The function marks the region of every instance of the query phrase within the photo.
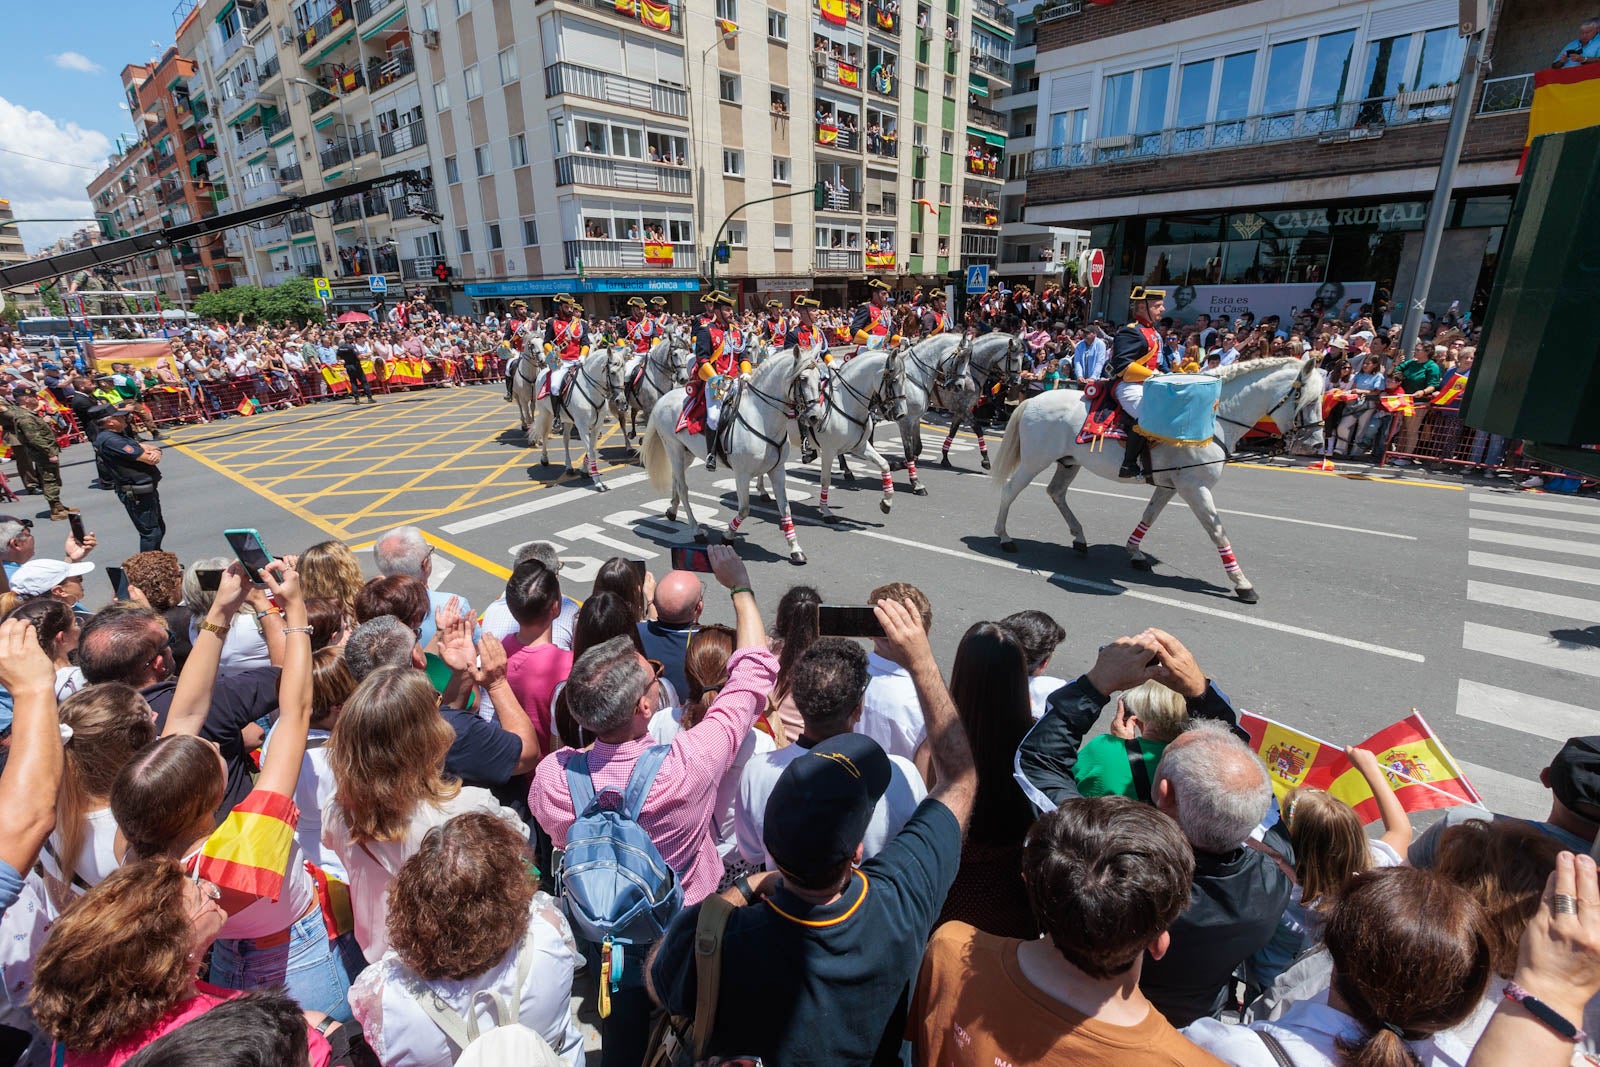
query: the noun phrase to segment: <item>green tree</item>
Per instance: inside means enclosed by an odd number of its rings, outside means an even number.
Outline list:
[[[262,319],[276,325],[309,321],[319,323],[325,319],[321,302],[317,299],[312,281],[300,275],[279,285],[260,291],[259,313]]]
[[[202,318],[230,322],[238,321],[242,315],[245,322],[254,323],[260,321],[259,306],[264,292],[257,287],[248,285],[240,285],[205,293],[196,298],[192,305],[193,312]]]
[[[50,283],[40,289],[40,295],[48,310],[53,316],[61,316],[64,312],[64,306],[59,292],[55,283]]]

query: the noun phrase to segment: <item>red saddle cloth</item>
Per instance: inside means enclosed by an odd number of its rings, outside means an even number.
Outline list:
[[[675,432],[703,433],[705,429],[706,409],[705,386],[700,382],[698,388],[694,387],[696,383],[691,382],[687,392],[685,405],[675,426]]]
[[[1077,444],[1089,444],[1097,439],[1126,440],[1127,432],[1123,425],[1123,411],[1114,394],[1113,383],[1106,381],[1092,381],[1085,384],[1084,394],[1090,408],[1076,439]]]

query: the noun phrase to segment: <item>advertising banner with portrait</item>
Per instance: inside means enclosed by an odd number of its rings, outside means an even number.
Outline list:
[[[1331,315],[1342,313],[1347,302],[1353,298],[1362,304],[1371,303],[1376,289],[1373,281],[1347,282],[1327,281],[1318,283],[1198,286],[1183,285],[1169,286],[1165,313],[1181,323],[1194,323],[1202,312],[1214,321],[1222,317],[1232,321],[1246,312],[1253,312],[1257,321],[1271,315],[1278,315],[1286,324],[1296,310],[1308,309],[1315,301],[1320,301],[1324,312]]]

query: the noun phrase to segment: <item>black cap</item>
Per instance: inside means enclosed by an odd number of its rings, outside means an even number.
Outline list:
[[[773,863],[805,882],[821,878],[853,858],[864,837],[875,807],[891,783],[890,759],[876,742],[861,734],[844,733],[822,742],[786,766],[769,798],[764,815],[764,844]]]
[[[100,421],[112,417],[121,416],[125,414],[120,408],[108,403],[101,403],[85,411],[86,417],[94,421]]]
[[[1600,736],[1571,737],[1552,760],[1549,771],[1550,787],[1556,798],[1566,807],[1582,817],[1593,820],[1600,818]]]

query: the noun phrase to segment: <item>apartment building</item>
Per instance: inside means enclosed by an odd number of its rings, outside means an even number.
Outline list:
[[[0,267],[8,267],[32,258],[27,252],[15,222],[15,214],[9,199],[0,198]],[[17,289],[7,290],[4,294],[6,309],[18,309],[22,315],[36,314],[43,307],[35,286],[30,285]]]
[[[202,0],[178,45],[194,61],[218,144],[222,209],[409,168],[426,171],[435,184],[424,205],[389,191],[258,224],[228,238],[254,280],[269,285],[299,273],[332,276],[340,302],[364,302],[368,273],[445,296],[434,272],[444,262],[465,306],[572,291],[593,311],[611,311],[635,293],[662,293],[684,308],[710,276],[751,304],[811,288],[833,301],[859,298],[869,273],[907,287],[972,262],[996,261],[999,221],[964,208],[963,197],[996,198],[1004,180],[1006,123],[981,101],[1009,86],[1012,17],[997,0],[947,0],[902,6],[895,0],[557,0],[515,5],[498,0]]]
[[[1027,220],[1090,229],[1094,245],[1107,249],[1109,281],[1104,308],[1116,309],[1134,283],[1168,286],[1170,311],[1186,319],[1243,287],[1275,287],[1278,303],[1306,305],[1314,297],[1337,303],[1387,290],[1401,309],[1409,300],[1450,110],[1459,102],[1471,115],[1443,245],[1427,306],[1437,312],[1456,299],[1468,308],[1487,291],[1508,218],[1527,129],[1533,79],[1593,9],[1574,0],[1505,0],[1497,5],[1484,53],[1492,65],[1472,99],[1455,100],[1464,49],[1457,0],[1368,0],[1331,6],[1312,0],[1172,0],[1102,6],[1067,0],[1037,10],[1038,145],[1031,152]]]
[[[195,64],[172,46],[156,61],[125,66],[121,74],[125,100],[134,125],[134,136],[121,139],[106,168],[88,184],[87,192],[97,214],[109,217],[109,235],[117,237],[183,224],[217,213],[208,161],[215,156],[215,147],[188,95]],[[118,266],[117,284],[125,289],[155,291],[169,304],[180,305],[203,292],[234,285],[238,263],[219,239],[207,237],[136,257]]]
[[[1038,101],[1039,77],[1034,67],[1038,10],[1050,6],[1045,0],[1021,0],[1010,8],[1016,20],[1011,89],[995,99],[993,106],[1005,119],[1009,135],[1006,180],[998,200],[978,203],[986,218],[999,215],[1000,251],[995,273],[1009,284],[1028,284],[1035,292],[1046,286],[1068,284],[1069,269],[1076,266],[1079,254],[1090,246],[1088,231],[1025,221],[1029,168],[1038,130]]]

